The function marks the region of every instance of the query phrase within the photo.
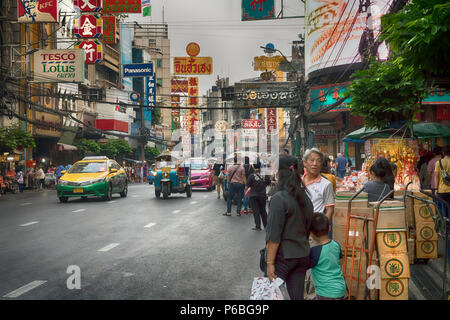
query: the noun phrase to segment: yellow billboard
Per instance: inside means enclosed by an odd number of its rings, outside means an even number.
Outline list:
[[[281,56],[275,56],[271,57],[262,56],[258,57],[254,57],[254,71],[278,70],[279,70],[279,63],[285,59]]]
[[[205,75],[212,74],[212,70],[213,64],[211,57],[174,57],[174,74],[181,75]]]

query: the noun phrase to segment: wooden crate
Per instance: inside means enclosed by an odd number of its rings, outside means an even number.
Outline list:
[[[410,278],[409,258],[407,253],[403,253],[399,254],[387,254],[379,256],[380,264],[380,275],[381,279],[394,278]]]
[[[406,232],[394,231],[392,232],[381,232],[377,233],[377,250],[380,255],[408,253],[408,250],[406,238]]]
[[[434,221],[429,221],[431,222],[420,222],[416,223],[416,240],[419,241],[429,241],[438,240],[438,235],[435,229],[435,225]]]
[[[408,278],[388,278],[386,279],[381,279],[379,299],[382,300],[408,300],[409,280]]]
[[[434,240],[430,241],[416,241],[416,257],[419,259],[437,259],[438,255],[438,241]]]

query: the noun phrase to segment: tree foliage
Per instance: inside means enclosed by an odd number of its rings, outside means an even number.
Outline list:
[[[427,90],[421,78],[410,76],[408,77],[402,74],[402,70],[397,64],[392,61],[372,61],[368,69],[357,71],[352,76],[353,81],[349,86],[346,94],[350,96],[352,101],[349,105],[351,113],[365,117],[365,127],[382,129],[395,121],[403,120],[412,121],[414,114],[422,111],[419,106],[419,101],[427,96]]]
[[[402,65],[413,68],[421,73],[427,80],[434,76],[441,75],[448,76],[450,69],[449,41],[450,37],[450,2],[447,0],[412,0],[397,13],[384,16],[381,20],[383,29],[382,39],[387,41],[391,49],[396,56],[401,57],[401,61]]]
[[[0,127],[0,150],[3,152],[9,152],[19,147],[30,148],[34,148],[36,145],[33,137],[27,132],[19,127],[20,126],[15,125],[7,128]]]
[[[125,156],[131,154],[133,151],[131,147],[126,140],[120,139],[109,139],[108,142],[100,145],[101,153],[108,157],[109,158],[114,158],[118,156]]]
[[[146,159],[153,160],[160,154],[160,150],[158,148],[150,147],[146,147],[145,150],[145,155]]]
[[[151,117],[151,121],[152,125],[161,125],[162,121],[161,110],[160,108],[153,108],[151,113],[152,113]]]
[[[80,151],[84,154],[89,153],[96,153],[100,152],[100,148],[99,144],[95,141],[94,140],[86,139],[83,138],[76,141],[75,144]]]

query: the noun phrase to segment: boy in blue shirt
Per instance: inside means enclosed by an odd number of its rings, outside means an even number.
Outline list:
[[[340,265],[339,261],[342,257],[340,245],[336,241],[332,240],[328,237],[329,227],[329,221],[325,214],[318,213],[313,216],[310,229],[313,239],[319,244],[311,248],[310,255],[310,263],[311,273],[316,293],[316,300],[343,300],[346,293],[346,283]]]

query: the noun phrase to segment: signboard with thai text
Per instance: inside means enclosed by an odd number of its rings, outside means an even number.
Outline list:
[[[245,129],[258,129],[262,128],[262,121],[258,119],[246,119],[242,120],[242,128]]]
[[[141,0],[103,0],[103,12],[106,13],[141,13]]]
[[[256,20],[271,19],[275,18],[275,0],[242,0],[242,18],[241,16],[242,21]]]
[[[279,70],[280,61],[281,62],[285,60],[282,56],[275,56],[271,57],[261,56],[259,57],[255,57],[253,67],[254,65],[254,71],[278,70]]]
[[[51,113],[35,111],[35,120],[36,124],[34,125],[35,135],[39,136],[60,137],[62,132],[62,116]]]
[[[84,68],[84,54],[82,50],[39,50],[33,54],[34,59],[34,82],[83,82],[85,73]]]
[[[205,75],[212,74],[213,66],[212,57],[174,57],[174,74],[183,75]]]
[[[235,98],[235,106],[240,108],[245,107],[249,107],[253,108],[260,107],[293,107],[298,106],[299,100],[298,89],[295,82],[239,82],[235,84],[235,90],[234,94]]]
[[[28,23],[47,22],[51,23],[54,22],[58,22],[59,15],[58,10],[58,0],[17,0],[18,16],[18,23]]]

